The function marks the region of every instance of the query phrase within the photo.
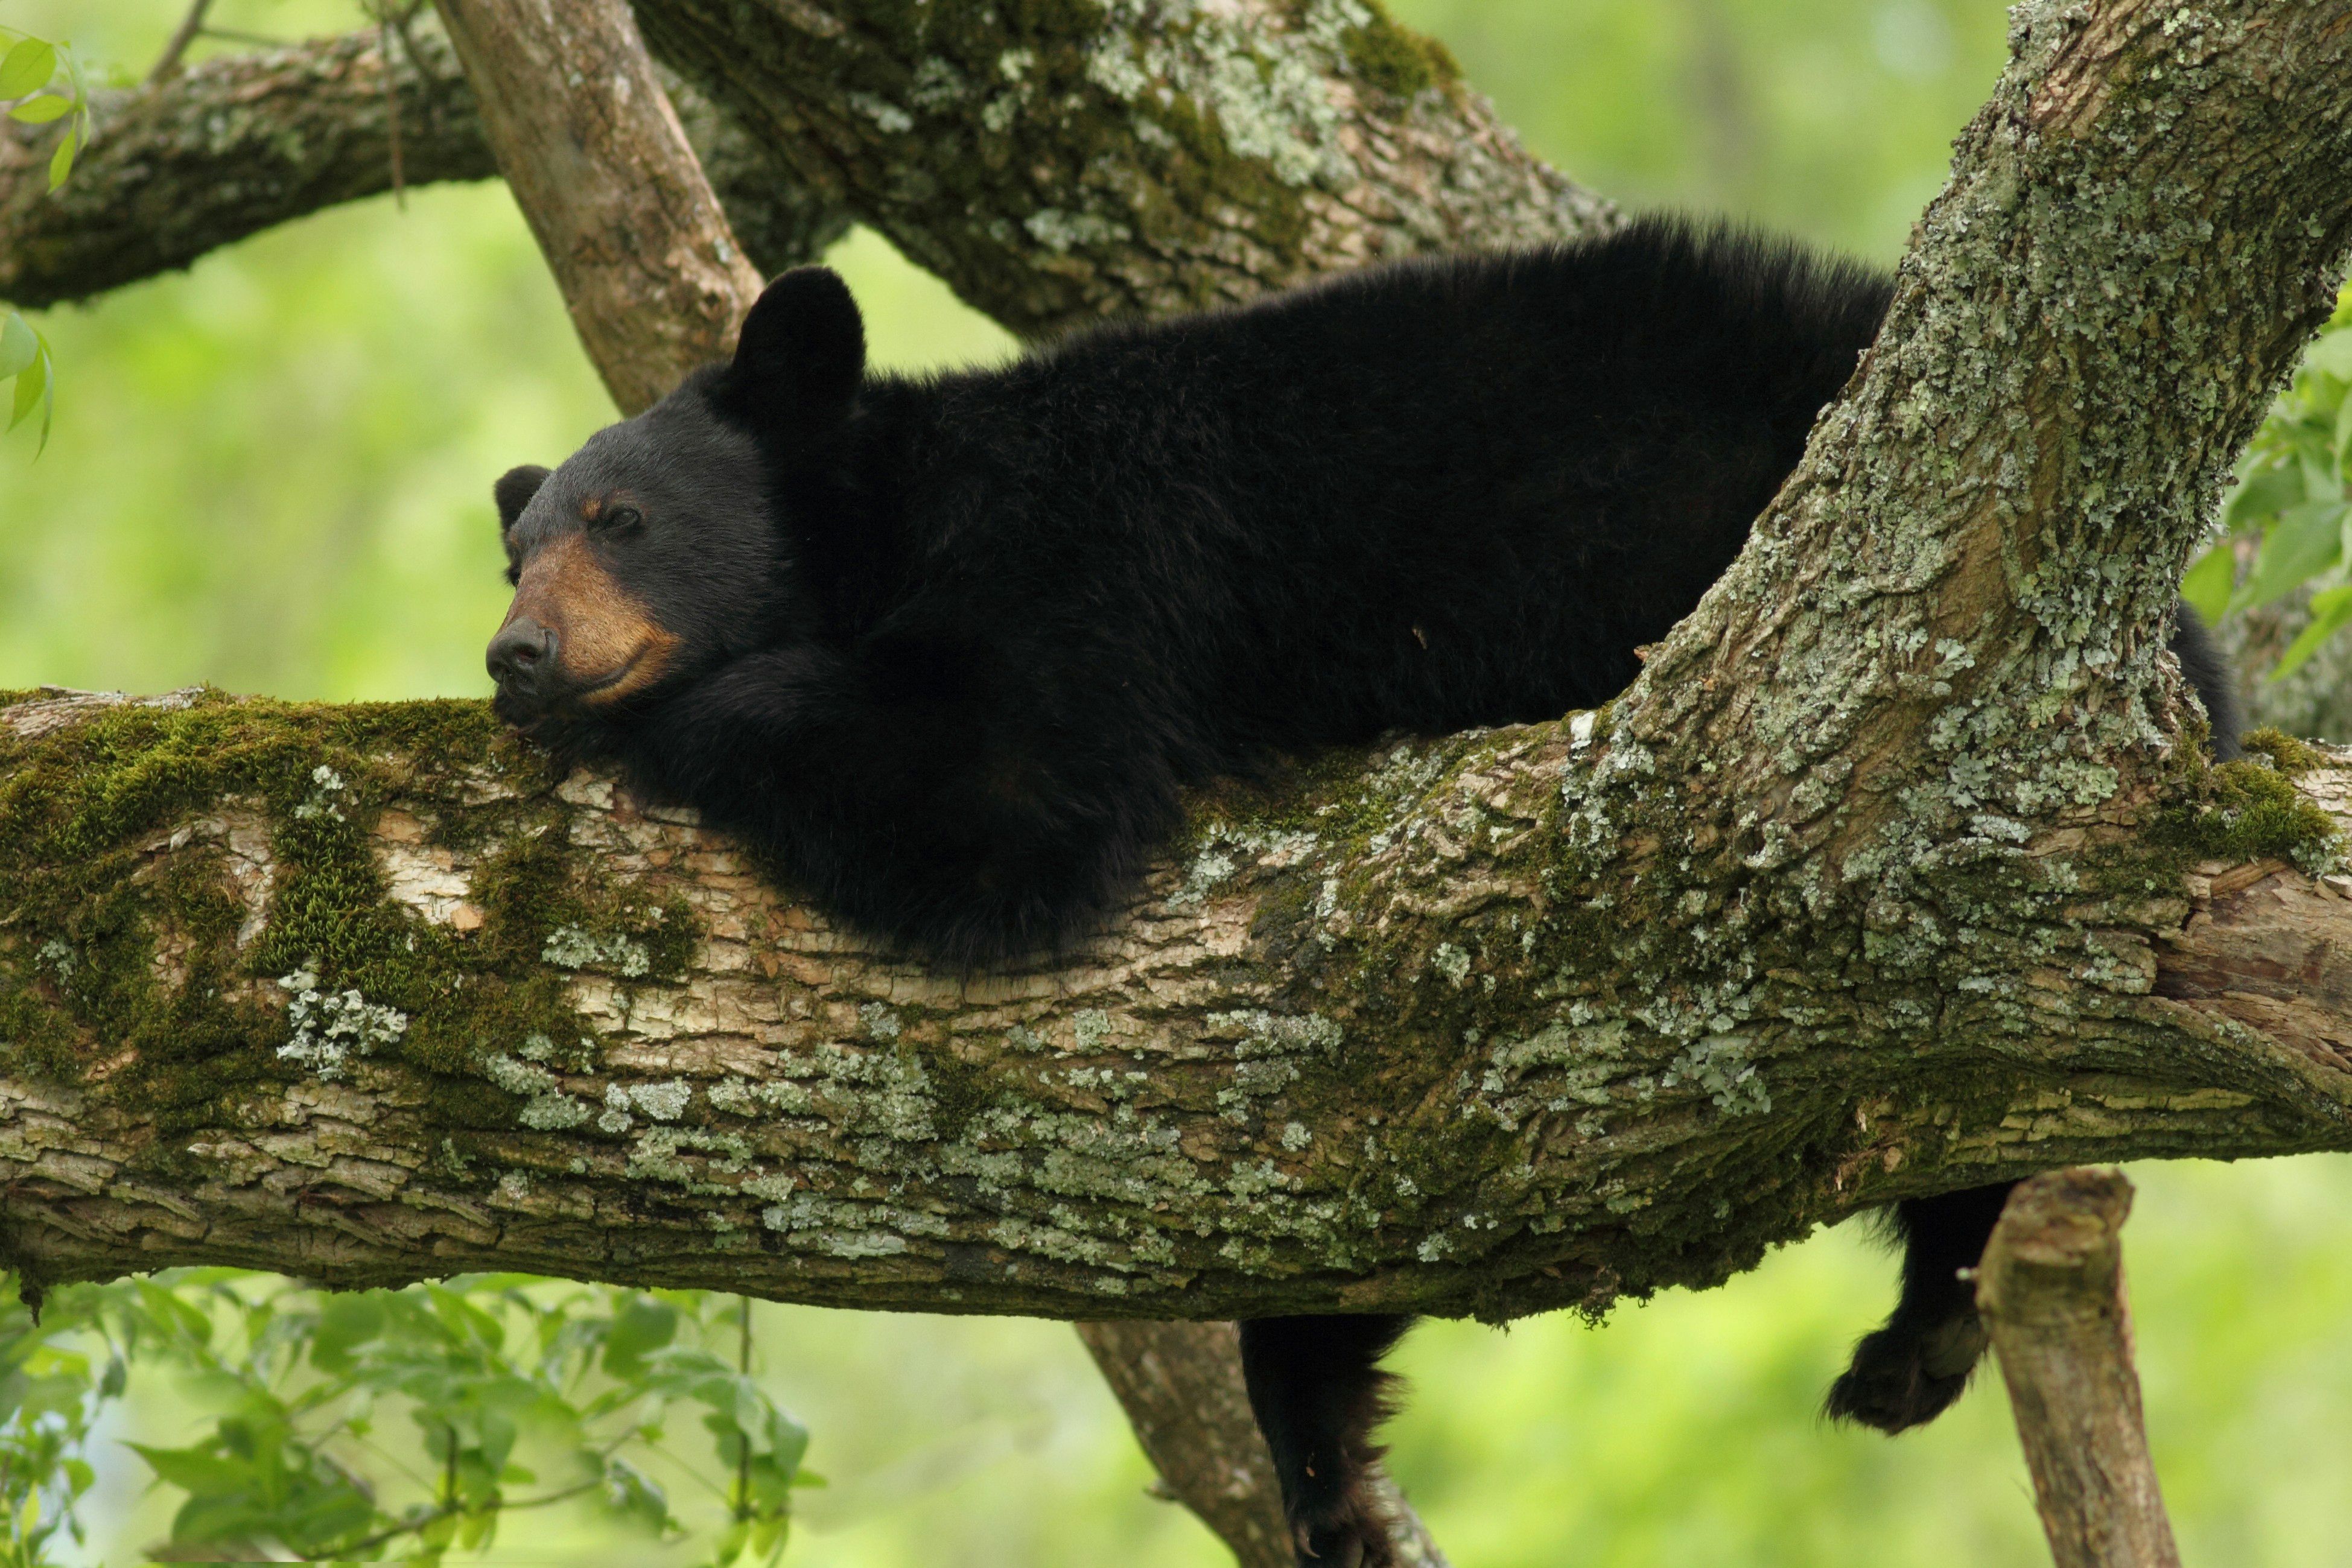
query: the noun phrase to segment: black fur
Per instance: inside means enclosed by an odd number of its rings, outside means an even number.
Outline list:
[[[1389,266],[1226,312],[1084,332],[1004,368],[925,380],[866,373],[857,308],[833,274],[803,268],[763,295],[732,364],[699,372],[647,413],[601,433],[554,474],[518,469],[498,486],[502,527],[516,561],[571,533],[677,643],[659,685],[604,707],[545,685],[501,685],[500,712],[567,752],[617,760],[647,790],[692,802],[850,923],[955,966],[1047,947],[1081,933],[1125,897],[1147,852],[1177,821],[1180,789],[1285,750],[1556,716],[1610,698],[1729,561],[1877,329],[1889,284],[1874,272],[1752,236],[1651,220],[1578,247]],[[1244,1324],[1244,1368],[1301,1547],[1318,1563],[1387,1563],[1387,1537],[1363,1484],[1386,1382],[1377,1364],[1409,1319],[1323,1316]],[[1907,1248],[1902,1306],[1861,1349],[1832,1407],[1891,1429],[1939,1410],[1965,1381],[1979,1336],[1956,1270],[1975,1259],[2003,1188],[1901,1206]],[[2220,662],[2189,620],[2175,642],[2227,746],[2236,723]]]
[[[1414,1321],[1408,1315],[1290,1316],[1240,1323],[1241,1361],[1250,1401],[1271,1454],[1299,1555],[1320,1568],[1369,1568],[1389,1563],[1388,1523],[1368,1484],[1369,1471],[1383,1450],[1370,1440],[1372,1432],[1391,1412],[1392,1378],[1378,1365]]]

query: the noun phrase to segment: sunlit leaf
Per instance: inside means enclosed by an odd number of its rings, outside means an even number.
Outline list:
[[[21,315],[10,310],[0,323],[0,381],[11,378],[31,364],[38,352],[38,340],[34,330]]]
[[[49,188],[54,191],[61,187],[70,174],[79,140],[79,129],[69,131],[60,142],[51,159],[49,166]]]
[[[48,378],[48,365],[46,356],[37,354],[36,359],[18,372],[8,430],[13,430],[26,419],[41,401]]]
[[[2345,585],[2315,593],[2310,601],[2310,622],[2286,648],[2267,678],[2273,682],[2284,678],[2307,661],[2326,641],[2346,625],[2352,624],[2352,585]]]
[[[636,1295],[615,1315],[604,1356],[604,1369],[614,1376],[626,1378],[636,1375],[646,1354],[670,1343],[677,1332],[678,1314],[675,1308],[649,1295]]]
[[[47,84],[56,70],[57,54],[54,46],[39,38],[26,38],[13,47],[5,57],[0,57],[0,99],[16,99],[33,92]]]
[[[2231,493],[2223,513],[2224,526],[2235,532],[2260,519],[2270,517],[2305,497],[2302,468],[2295,464],[2282,464],[2254,472]]]
[[[2272,602],[2336,563],[2340,557],[2345,505],[2341,500],[2309,500],[2285,509],[2266,538],[2247,580],[2231,599],[2232,609],[2244,609]]]
[[[2181,580],[2179,593],[2209,625],[2219,620],[2227,609],[2235,580],[2235,550],[2231,541],[2225,539],[2206,551],[2189,568]]]
[[[12,120],[29,124],[48,123],[63,118],[72,110],[72,102],[67,98],[52,94],[45,94],[16,104],[8,111]]]

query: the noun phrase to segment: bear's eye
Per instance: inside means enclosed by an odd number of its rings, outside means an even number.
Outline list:
[[[605,508],[595,521],[601,531],[614,533],[628,532],[641,527],[644,521],[642,513],[636,507],[625,504],[617,504]]]

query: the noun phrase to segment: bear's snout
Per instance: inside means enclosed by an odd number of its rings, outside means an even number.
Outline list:
[[[518,615],[509,620],[490,642],[486,655],[487,669],[498,686],[503,704],[537,706],[543,699],[546,674],[557,666],[558,643],[556,633],[528,616]]]

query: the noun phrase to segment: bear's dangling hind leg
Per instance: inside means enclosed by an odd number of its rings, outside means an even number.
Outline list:
[[[1899,1303],[1884,1326],[1859,1341],[1848,1369],[1830,1389],[1825,1413],[1892,1434],[1934,1418],[1959,1396],[1988,1342],[1976,1308],[1973,1281],[1960,1278],[1961,1270],[1974,1270],[2014,1183],[2002,1183],[1897,1203],[1892,1210],[1894,1228],[1905,1244]]]
[[[1372,1442],[1371,1432],[1391,1412],[1388,1391],[1394,1379],[1377,1364],[1413,1321],[1407,1315],[1326,1315],[1245,1321],[1239,1325],[1242,1364],[1251,1406],[1271,1452],[1299,1562],[1314,1568],[1389,1568],[1392,1562],[1386,1520],[1370,1486],[1370,1469],[1382,1450]]]
[[[1977,1264],[2014,1182],[1900,1202],[1893,1208],[1893,1227],[1905,1244],[1901,1292],[1896,1308],[1885,1325],[1858,1343],[1847,1371],[1833,1384],[1825,1405],[1827,1414],[1894,1433],[1932,1419],[1958,1397],[1986,1344],[1985,1333],[1976,1312],[1973,1283],[1958,1276]],[[2175,603],[2169,647],[2205,710],[2213,760],[2229,761],[2240,758],[2243,717],[2230,666],[2195,611],[2183,601]]]

